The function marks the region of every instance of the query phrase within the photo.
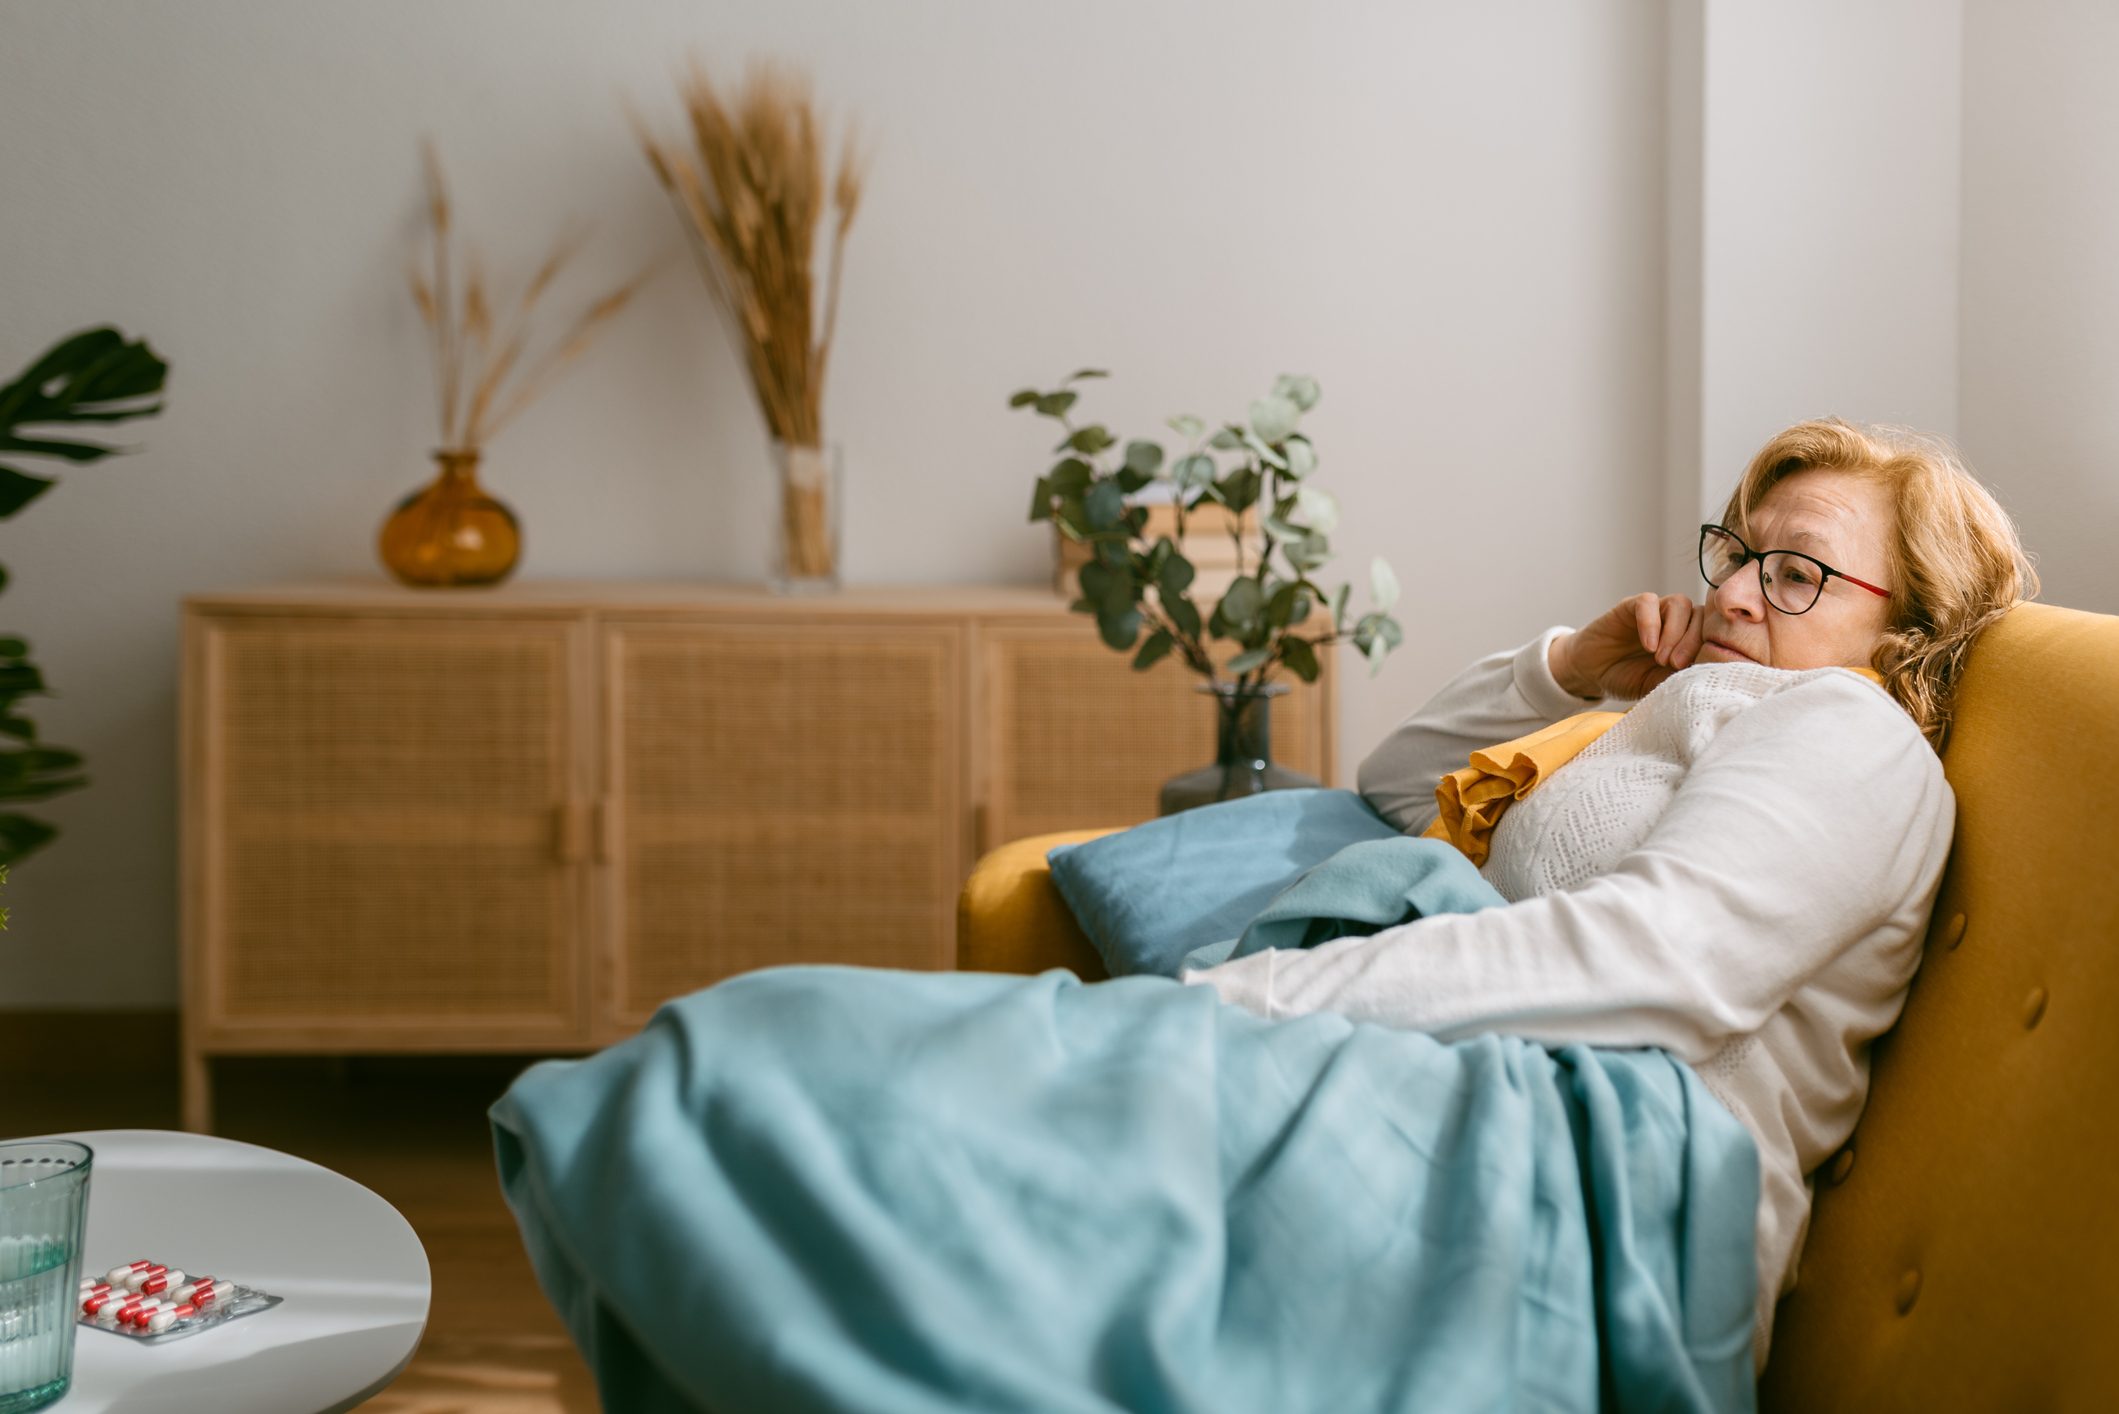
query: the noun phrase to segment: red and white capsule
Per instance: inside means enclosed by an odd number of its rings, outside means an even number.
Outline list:
[[[148,1320],[147,1327],[153,1334],[161,1332],[178,1322],[196,1314],[196,1308],[187,1304],[164,1308],[156,1313]]]
[[[94,1317],[108,1307],[122,1306],[128,1298],[128,1294],[121,1291],[106,1288],[100,1291],[91,1293],[82,1303],[81,1307],[83,1314]]]
[[[107,1274],[106,1279],[111,1285],[120,1285],[134,1271],[143,1270],[153,1265],[150,1261],[143,1260],[112,1268]]]
[[[154,1295],[184,1283],[187,1275],[179,1269],[164,1269],[141,1284],[138,1290],[142,1295]]]

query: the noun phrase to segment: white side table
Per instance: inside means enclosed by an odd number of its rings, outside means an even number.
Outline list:
[[[113,1130],[47,1136],[81,1141],[94,1151],[82,1272],[89,1275],[137,1258],[202,1264],[203,1270],[286,1298],[279,1306],[162,1346],[140,1346],[124,1336],[85,1328],[78,1331],[72,1387],[53,1414],[195,1408],[221,1414],[318,1414],[351,1408],[387,1385],[408,1363],[425,1327],[431,1292],[427,1255],[408,1223],[390,1204],[357,1183],[306,1160],[250,1144],[175,1131]]]

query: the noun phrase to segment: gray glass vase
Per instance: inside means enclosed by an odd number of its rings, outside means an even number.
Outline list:
[[[1239,692],[1232,684],[1200,683],[1195,690],[1215,694],[1217,719],[1217,762],[1168,780],[1160,790],[1159,815],[1167,816],[1186,809],[1276,789],[1315,788],[1323,784],[1315,778],[1275,765],[1270,758],[1270,701],[1291,691],[1286,683],[1272,683]]]

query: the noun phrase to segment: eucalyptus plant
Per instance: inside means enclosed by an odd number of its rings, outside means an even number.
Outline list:
[[[0,519],[14,516],[54,483],[48,475],[33,474],[19,458],[29,455],[81,465],[125,449],[53,434],[59,429],[111,423],[156,414],[166,374],[166,364],[141,341],[127,341],[117,330],[105,327],[73,333],[39,356],[18,379],[0,388]],[[35,722],[19,709],[21,699],[47,692],[40,670],[29,660],[30,646],[16,635],[0,635],[0,881],[8,863],[20,860],[51,841],[58,831],[49,823],[3,807],[13,802],[37,802],[86,785],[81,754],[41,742]],[[0,590],[8,580],[0,567]]]
[[[1400,593],[1396,576],[1381,556],[1371,562],[1372,609],[1348,623],[1349,582],[1328,592],[1315,577],[1334,557],[1328,538],[1339,520],[1337,501],[1310,481],[1319,457],[1298,424],[1321,396],[1315,379],[1287,374],[1249,407],[1247,421],[1209,428],[1195,415],[1172,416],[1166,425],[1185,442],[1173,460],[1156,440],[1120,440],[1100,422],[1077,426],[1071,415],[1079,395],[1070,385],[1107,376],[1101,369],[1082,369],[1055,391],[1023,389],[1008,403],[1061,423],[1060,459],[1036,483],[1028,520],[1054,522],[1061,534],[1091,547],[1071,610],[1095,616],[1102,640],[1116,651],[1134,651],[1133,668],[1144,671],[1173,652],[1220,690],[1256,691],[1282,667],[1307,683],[1320,675],[1320,650],[1350,639],[1375,671],[1402,640],[1402,628],[1390,614]],[[1180,539],[1189,513],[1210,502],[1230,511],[1238,575],[1205,617],[1190,593],[1196,569],[1169,535],[1146,540],[1147,505],[1129,499],[1158,482],[1168,488]],[[1256,506],[1265,536],[1248,566],[1240,517]],[[1330,628],[1311,637],[1304,634],[1318,603],[1331,605]],[[1217,669],[1211,639],[1232,640],[1239,650]]]

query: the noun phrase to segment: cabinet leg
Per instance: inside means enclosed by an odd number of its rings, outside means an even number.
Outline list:
[[[212,1133],[212,1102],[210,1062],[204,1054],[187,1046],[182,1053],[180,1086],[182,1127],[189,1132],[207,1134]]]

